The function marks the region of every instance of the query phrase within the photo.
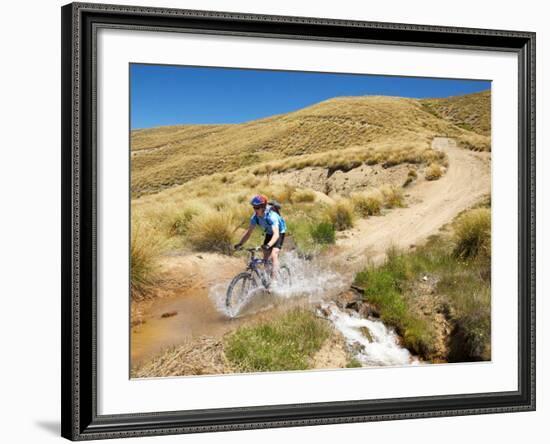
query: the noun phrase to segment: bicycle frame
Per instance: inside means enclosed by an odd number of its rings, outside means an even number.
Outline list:
[[[258,250],[258,247],[253,249],[248,249],[250,257],[247,267],[247,271],[249,271],[253,274],[255,273],[259,276],[262,281],[263,286],[267,288],[270,282],[270,274],[271,276],[270,268],[272,263],[271,259],[263,260],[265,259],[256,258],[255,254]],[[265,265],[263,269],[258,266],[261,264]]]

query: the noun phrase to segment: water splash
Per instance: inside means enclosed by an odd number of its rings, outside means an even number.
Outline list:
[[[418,364],[418,359],[412,356],[408,350],[400,346],[395,332],[386,326],[381,321],[362,318],[358,314],[340,310],[334,302],[321,304],[321,313],[327,317],[342,334],[357,360],[364,366],[382,366],[399,365]]]
[[[279,282],[275,282],[271,287],[269,292],[262,288],[254,289],[240,301],[237,307],[228,308],[226,304],[226,294],[230,281],[219,283],[210,287],[209,296],[217,310],[225,316],[232,318],[258,312],[286,302],[290,299],[301,299],[313,304],[334,297],[346,288],[347,284],[342,275],[331,270],[320,259],[306,260],[295,252],[288,252],[281,255],[280,262],[288,267],[291,273],[291,281],[290,285]]]
[[[277,296],[281,298],[287,298],[306,297],[310,303],[317,303],[335,296],[347,288],[347,283],[342,275],[332,270],[325,264],[321,258],[315,258],[311,260],[307,260],[301,257],[294,250],[283,255],[280,262],[290,268],[291,272],[291,286],[283,286],[276,283],[274,286],[274,291]]]

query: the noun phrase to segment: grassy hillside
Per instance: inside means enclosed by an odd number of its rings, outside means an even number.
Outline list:
[[[475,132],[476,127],[466,128],[464,123],[474,119],[467,117],[454,121],[442,109],[452,109],[451,105],[405,98],[366,96],[362,97],[342,97],[328,100],[298,111],[240,124],[212,125],[187,125],[163,127],[133,131],[131,137],[132,163],[132,196],[137,197],[185,183],[198,177],[218,173],[226,173],[249,167],[262,168],[276,165],[279,171],[286,168],[300,168],[318,161],[324,166],[352,157],[360,162],[381,163],[393,157],[396,164],[412,153],[417,154],[429,149],[432,137],[444,134],[455,138],[467,148],[479,150],[490,150],[490,137]],[[459,103],[474,114],[485,113],[476,109],[477,97],[470,99],[464,95],[466,103]],[[396,150],[401,152],[396,158]]]
[[[489,90],[478,93],[439,99],[425,99],[420,101],[425,109],[461,128],[486,136],[490,136],[491,132],[491,92]]]

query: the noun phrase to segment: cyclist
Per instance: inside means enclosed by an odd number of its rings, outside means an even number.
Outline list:
[[[250,223],[248,228],[235,248],[239,249],[249,238],[256,226],[260,226],[264,230],[265,236],[262,248],[265,262],[271,257],[272,263],[271,279],[273,283],[279,268],[279,260],[278,256],[283,244],[286,231],[286,224],[284,220],[280,215],[277,207],[278,203],[272,201],[272,205],[268,205],[268,200],[266,196],[262,195],[255,195],[250,202],[255,212],[250,219]]]

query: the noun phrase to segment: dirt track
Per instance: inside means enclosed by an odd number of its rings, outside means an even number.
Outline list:
[[[447,154],[449,162],[448,171],[437,181],[423,181],[411,187],[407,193],[407,207],[390,210],[386,215],[359,220],[354,228],[347,233],[345,238],[338,240],[340,254],[338,259],[344,258],[354,270],[359,268],[368,260],[379,263],[384,258],[387,248],[393,245],[399,248],[407,248],[420,242],[436,232],[462,211],[473,205],[491,191],[490,153],[479,153],[458,148],[454,140],[446,138],[436,138],[432,143],[432,148],[443,151]]]
[[[420,180],[409,188],[406,194],[407,207],[389,210],[385,215],[358,220],[353,229],[343,233],[330,257],[334,268],[351,280],[354,273],[363,267],[367,261],[379,262],[383,260],[388,247],[392,245],[401,248],[408,248],[412,245],[418,244],[437,231],[462,211],[473,205],[491,191],[490,153],[478,153],[458,148],[453,139],[437,138],[432,143],[433,148],[446,152],[449,162],[449,168],[439,180],[431,181]],[[192,277],[192,284],[183,286],[170,297],[156,300],[152,306],[144,308],[146,323],[132,330],[132,360],[134,364],[148,358],[167,346],[179,344],[188,338],[204,334],[219,336],[247,320],[229,320],[217,311],[208,295],[208,288],[222,281],[226,282],[244,267],[244,260],[209,254],[196,254],[188,256],[165,257],[163,266],[176,279],[186,276]],[[161,314],[170,312],[178,314],[164,319]]]

